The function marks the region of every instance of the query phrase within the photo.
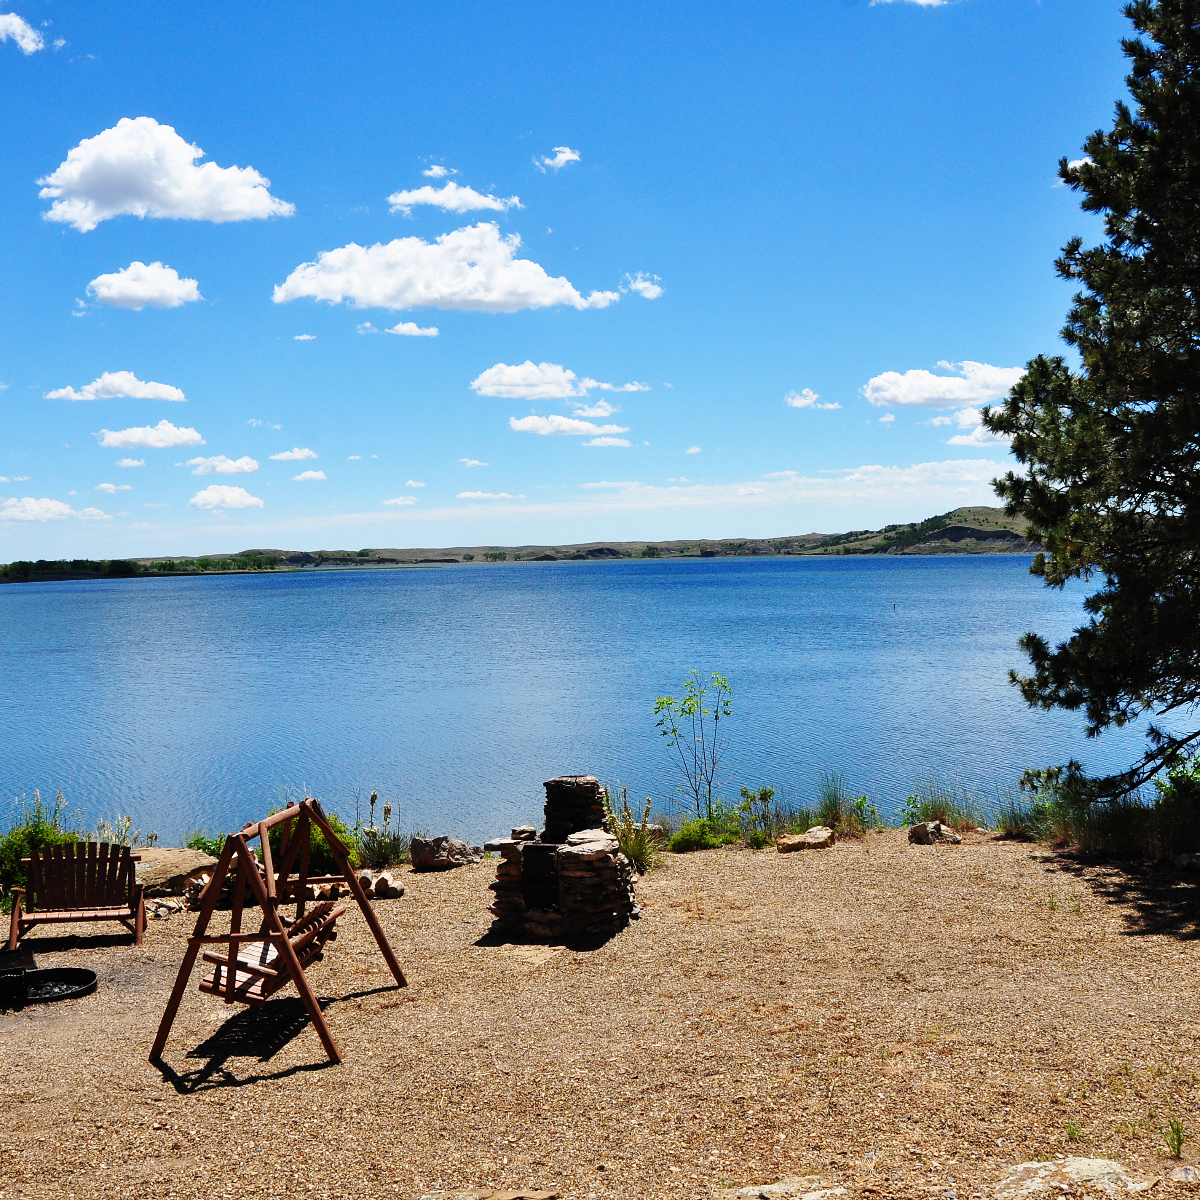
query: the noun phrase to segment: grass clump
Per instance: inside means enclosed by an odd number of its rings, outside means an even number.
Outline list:
[[[974,829],[980,824],[983,807],[977,797],[958,784],[946,784],[935,775],[918,785],[916,789],[906,800],[903,812],[905,823],[911,826],[935,820],[959,832]]]
[[[1182,1123],[1178,1118],[1170,1118],[1167,1129],[1161,1134],[1173,1159],[1181,1159],[1183,1146],[1188,1139],[1186,1132]]]
[[[662,831],[650,824],[652,800],[647,797],[641,821],[636,820],[627,802],[627,789],[623,787],[621,791],[621,802],[619,808],[613,804],[613,796],[608,788],[604,788],[603,803],[608,823],[617,841],[620,850],[639,874],[645,874],[659,864],[665,839]]]
[[[832,828],[839,837],[862,838],[870,829],[879,827],[878,812],[865,795],[856,796],[846,787],[844,776],[841,772],[825,772],[818,787],[816,813],[819,824]]]
[[[374,814],[379,793],[372,792],[370,798],[370,824],[366,827],[358,829],[354,840],[357,853],[357,865],[374,870],[379,870],[411,862],[411,843],[414,836],[423,836],[422,831],[404,832],[391,826],[393,804],[385,802],[383,806],[383,828],[375,826]]]
[[[32,807],[27,803],[25,797],[20,798],[21,816],[0,840],[0,889],[4,892],[0,910],[10,913],[13,900],[11,888],[26,886],[26,872],[21,860],[32,857],[33,852],[45,846],[59,845],[84,840],[85,836],[64,826],[66,803],[62,790],[58,792],[53,806],[48,808],[43,802],[39,792],[35,790]]]

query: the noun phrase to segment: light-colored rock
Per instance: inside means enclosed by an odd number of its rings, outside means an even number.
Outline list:
[[[417,871],[431,871],[446,870],[481,861],[483,847],[472,846],[447,834],[430,839],[414,837],[411,843],[412,870]]]
[[[135,852],[142,860],[134,865],[136,882],[143,883],[145,897],[184,895],[189,883],[217,865],[217,859],[201,851],[187,848],[139,848]]]
[[[571,846],[594,842],[616,841],[614,837],[608,830],[601,828],[593,828],[578,831],[567,836],[566,843]]]
[[[942,844],[961,844],[962,838],[949,826],[937,821],[930,821],[917,824],[909,829],[908,839],[910,843],[923,845]]]
[[[535,826],[531,825],[523,825],[512,829],[510,835],[513,840],[518,841],[532,841],[537,840],[537,830]]]
[[[374,897],[388,899],[398,898],[404,895],[405,889],[391,870],[385,870],[377,873],[374,882]]]
[[[1200,1169],[1194,1166],[1188,1165],[1183,1165],[1173,1168],[1169,1173],[1167,1178],[1173,1182],[1187,1182],[1191,1183],[1200,1182]]]
[[[836,833],[832,828],[821,826],[813,826],[803,834],[797,835],[782,835],[778,838],[776,843],[778,851],[782,853],[812,849],[823,849],[832,847],[836,842]]]
[[[844,1187],[824,1187],[819,1176],[787,1177],[774,1183],[747,1186],[718,1192],[719,1200],[831,1200],[848,1194]]]
[[[1120,1164],[1111,1160],[1069,1157],[1051,1162],[1028,1162],[1012,1167],[995,1192],[995,1200],[1021,1200],[1062,1195],[1066,1191],[1074,1191],[1075,1185],[1086,1184],[1090,1193],[1108,1196],[1127,1196],[1147,1192],[1160,1181],[1137,1178]]]

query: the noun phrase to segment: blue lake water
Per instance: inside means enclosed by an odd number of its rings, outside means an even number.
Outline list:
[[[4,684],[0,707],[0,785],[8,797],[60,789],[89,823],[121,813],[170,842],[193,828],[220,833],[266,813],[284,788],[303,789],[351,820],[372,789],[395,803],[401,824],[478,839],[540,816],[543,780],[562,773],[588,773],[629,786],[631,798],[670,798],[676,782],[652,716],[655,696],[679,689],[688,669],[721,670],[734,686],[725,787],[773,785],[795,800],[808,799],[824,771],[839,770],[888,814],[896,811],[915,782],[935,771],[983,791],[1011,786],[1023,768],[1078,758],[1095,771],[1132,761],[1141,743],[1136,729],[1087,741],[1078,714],[1030,712],[1005,676],[1024,662],[1015,641],[1027,629],[1062,638],[1081,620],[1082,591],[1056,593],[1028,575],[1024,556],[791,558],[558,563],[24,585],[0,587],[0,639]]]

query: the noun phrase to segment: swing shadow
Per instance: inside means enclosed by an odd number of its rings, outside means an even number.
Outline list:
[[[311,1019],[300,997],[286,997],[237,1011],[204,1041],[186,1054],[187,1059],[205,1059],[193,1070],[178,1071],[162,1057],[152,1060],[164,1079],[178,1094],[189,1094],[218,1088],[237,1087],[281,1079],[301,1073],[318,1071],[337,1065],[327,1060],[294,1065],[275,1072],[263,1071],[239,1075],[228,1064],[231,1059],[254,1058],[260,1063],[267,1063],[312,1025]],[[398,989],[397,984],[351,993],[338,997],[316,997],[322,1013],[331,1005]]]

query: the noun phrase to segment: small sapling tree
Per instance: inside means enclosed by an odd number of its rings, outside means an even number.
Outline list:
[[[723,750],[720,738],[720,721],[732,715],[732,689],[726,677],[714,671],[706,682],[698,669],[689,672],[681,699],[668,695],[657,697],[654,712],[658,719],[657,726],[672,756],[680,765],[685,784],[679,788],[698,819],[713,819],[714,799]]]

